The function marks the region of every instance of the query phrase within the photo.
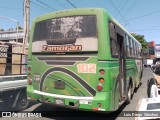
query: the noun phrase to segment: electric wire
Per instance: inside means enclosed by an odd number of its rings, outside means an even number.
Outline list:
[[[133,10],[136,5],[138,2],[138,0],[133,0],[133,2],[129,8],[130,9],[127,9],[125,14],[123,15],[125,16],[132,10]]]
[[[118,12],[124,20],[125,22],[126,20],[119,10],[118,9],[114,4],[112,1],[113,0],[110,0],[110,1],[112,5],[113,7],[114,5],[114,7]],[[127,24],[126,21],[124,27],[127,25],[129,25],[131,32],[132,30],[132,29],[129,22]]]
[[[153,26],[141,29],[133,30],[136,31],[141,31],[150,29],[151,30],[155,30],[150,28],[160,27],[160,25],[155,25],[157,26]]]
[[[67,0],[69,4],[75,8],[77,7],[73,4],[73,3],[68,0]]]
[[[32,1],[30,1],[31,3],[35,5],[41,7],[39,8],[43,8],[45,11],[49,12],[47,11],[51,12],[52,12],[52,11],[36,3]]]
[[[69,8],[63,4],[58,0],[56,0],[59,4],[65,8]]]
[[[24,8],[16,8],[12,7],[14,8],[6,7],[0,7],[0,9],[21,9],[22,10]]]
[[[121,0],[119,4],[118,3],[114,5],[117,6],[121,6],[121,4],[122,4],[124,0]],[[117,14],[117,9],[116,12]]]
[[[123,16],[115,5],[112,1],[113,0],[110,0],[111,3],[121,16],[124,20],[125,20],[124,16]]]
[[[149,13],[139,16],[125,20],[128,21],[130,21],[138,19],[151,15],[155,14],[160,13],[160,10],[156,11]],[[121,21],[124,22],[125,22],[125,21]]]
[[[129,0],[126,0],[126,1],[119,11],[120,13],[124,7],[125,7]],[[114,16],[116,17],[118,14],[118,13]]]
[[[51,9],[53,9],[57,11],[57,9],[53,7],[46,4],[46,3],[39,1],[41,0],[35,0],[38,2],[50,8]]]
[[[143,29],[141,30],[133,30],[136,31],[157,31],[158,30],[159,32],[160,29]]]

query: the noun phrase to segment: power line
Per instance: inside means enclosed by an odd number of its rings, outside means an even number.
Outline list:
[[[36,6],[40,6],[38,7],[45,9],[43,10],[47,10],[47,12],[50,11],[48,12],[52,12],[52,11],[36,3],[32,1],[29,1],[32,3],[36,5]]]
[[[159,40],[160,36],[156,35],[152,35],[154,34],[150,35],[146,35],[144,36],[151,37],[158,37]]]
[[[57,0],[56,0],[60,5],[66,8],[69,8],[67,7],[59,1]]]
[[[154,26],[146,28],[134,30],[135,31],[142,31],[150,29],[150,30],[154,30],[156,29],[151,29],[152,28],[159,27],[160,25],[155,25],[157,26]],[[157,28],[157,30],[158,30],[158,29]]]
[[[0,9],[24,9],[22,8],[16,8],[4,7],[0,7]]]
[[[112,1],[113,0],[110,0],[111,3],[115,8],[122,17],[124,20],[125,21],[126,21],[126,20],[119,10],[118,9],[114,4]],[[130,30],[132,31],[132,29],[129,22],[127,23],[125,22],[125,26],[128,25],[129,25]]]
[[[111,3],[118,12],[123,18],[125,20],[124,16],[122,15],[118,9],[114,4],[112,1],[113,0],[110,0]]]
[[[53,8],[55,7],[50,6],[45,3],[40,1],[41,0],[35,0],[38,2],[48,7],[57,11],[57,9]]]
[[[113,0],[110,0],[111,3],[118,12],[122,17],[125,21],[125,19],[123,15],[122,15],[118,9],[114,4],[112,1]],[[126,21],[125,24],[127,25]]]
[[[158,30],[159,32],[160,29],[143,29],[141,30],[133,30],[136,31],[157,31]]]
[[[128,7],[130,8],[126,10],[127,12],[123,15],[125,16],[134,8],[137,2],[137,0],[133,0],[133,1],[130,7]],[[134,7],[133,8],[133,6],[134,6]]]
[[[76,7],[76,6],[68,0],[67,0],[68,2],[68,4],[69,2],[71,6],[72,5],[75,9]]]
[[[137,19],[143,18],[143,17],[147,16],[158,13],[160,12],[160,10],[156,11],[143,15],[139,16],[138,16],[134,18],[128,19],[126,21],[131,21]],[[124,22],[125,22],[125,21],[121,21]]]
[[[121,0],[119,4],[118,5],[118,1],[116,5],[115,3],[115,6],[119,6],[120,7],[124,0]],[[114,14],[116,12],[117,14],[117,10],[115,12],[114,10]]]
[[[126,16],[135,6],[138,2],[137,0],[133,0],[133,2],[129,8],[128,10],[127,8],[125,15],[123,16]]]
[[[127,0],[124,4],[119,11],[119,12],[125,7],[129,0]],[[118,13],[114,16],[116,17],[118,14]]]

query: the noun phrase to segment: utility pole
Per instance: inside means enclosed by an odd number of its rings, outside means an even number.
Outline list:
[[[24,0],[24,27],[23,34],[24,32],[23,43],[23,48],[22,46],[23,50],[23,54],[24,53],[24,49],[28,43],[29,42],[29,38],[30,26],[30,0]]]

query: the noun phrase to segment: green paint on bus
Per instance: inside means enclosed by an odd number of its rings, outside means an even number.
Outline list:
[[[138,87],[142,76],[142,71],[141,44],[134,38],[112,17],[103,9],[99,8],[77,8],[77,9],[58,11],[40,16],[34,19],[30,35],[28,62],[28,77],[27,94],[29,99],[61,105],[69,107],[74,107],[78,109],[104,111],[114,111],[118,109],[120,105],[126,101],[129,102],[134,91],[134,89]]]

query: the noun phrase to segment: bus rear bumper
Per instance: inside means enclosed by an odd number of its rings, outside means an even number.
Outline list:
[[[92,97],[75,96],[71,96],[61,95],[47,93],[40,91],[34,90],[32,94],[32,92],[29,93],[34,95],[29,95],[31,96],[30,99],[36,99],[38,101],[42,101],[40,102],[55,104],[55,105],[67,107],[72,108],[80,109],[85,110],[102,111],[110,111],[111,104],[109,100],[109,92],[105,92],[97,93],[96,96]]]

